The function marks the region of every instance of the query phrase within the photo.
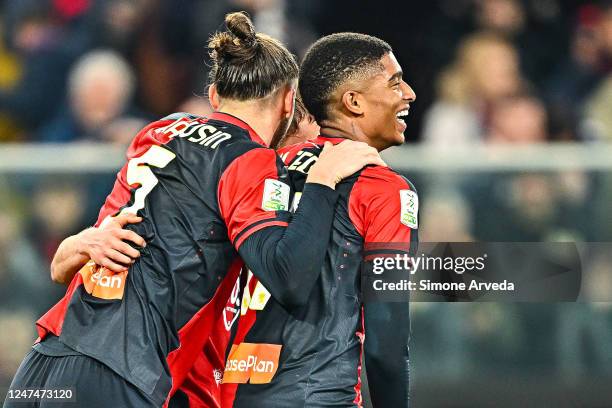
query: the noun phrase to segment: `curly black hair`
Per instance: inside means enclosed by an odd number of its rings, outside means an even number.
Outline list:
[[[365,76],[383,69],[380,59],[392,50],[389,44],[378,38],[368,35],[348,32],[334,34],[323,37],[314,43],[307,52],[300,68],[299,89],[305,106],[319,123],[328,118],[328,105],[330,101],[330,97],[337,88],[344,83],[359,76]]]

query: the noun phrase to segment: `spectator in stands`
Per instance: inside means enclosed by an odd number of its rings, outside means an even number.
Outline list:
[[[49,305],[47,297],[49,286],[48,273],[44,272],[47,268],[44,262],[37,252],[34,246],[28,239],[23,227],[24,223],[22,211],[19,207],[21,197],[12,190],[7,190],[4,186],[0,186],[0,297],[3,307],[10,307],[16,309],[28,309],[35,313],[40,313]]]
[[[524,30],[527,16],[523,4],[518,0],[479,0],[475,2],[476,4],[476,11],[475,16],[479,27],[484,30],[492,31],[510,38]]]
[[[420,233],[422,242],[469,242],[474,241],[471,231],[473,223],[473,215],[469,206],[464,197],[458,192],[451,187],[447,190],[432,193],[426,196],[424,201],[429,204],[423,207],[421,218],[422,230]]]
[[[59,182],[50,178],[45,182],[39,184],[33,194],[32,201],[32,216],[28,230],[35,246],[43,258],[45,263],[50,264],[60,242],[66,237],[85,228],[83,218],[86,211],[87,199],[83,189],[77,187],[75,182]],[[61,209],[55,212],[49,209]]]
[[[583,112],[582,134],[585,138],[606,141],[612,141],[612,105],[612,4],[602,14],[601,18],[598,25],[598,37],[600,48],[601,73],[606,75],[596,85],[592,93],[591,92],[585,101]]]
[[[138,36],[139,32],[147,22],[149,15],[148,11],[152,8],[154,1],[150,0],[107,0],[95,2],[90,20],[90,27],[93,40],[97,47],[111,48],[119,52],[126,57],[132,53],[137,45]]]
[[[548,137],[546,108],[540,100],[533,96],[527,95],[516,95],[501,100],[494,104],[492,108],[490,125],[486,141],[490,143],[541,143],[546,141]]]
[[[0,31],[0,95],[10,93],[19,82],[23,71],[23,67],[20,60],[15,53],[6,47],[5,33]],[[26,136],[22,128],[18,124],[11,114],[4,109],[0,109],[0,142],[13,142],[23,140]]]
[[[551,68],[566,53],[565,42],[566,34],[562,23],[561,6],[557,0],[546,1],[536,0],[476,0],[475,24],[477,31],[484,31],[496,33],[512,43],[516,48],[520,56],[522,72],[530,82],[538,83],[549,75]]]
[[[582,135],[589,140],[595,140],[608,142],[612,142],[612,75],[609,75],[597,88],[584,105],[584,116],[581,128],[583,131]]]
[[[612,281],[610,277],[610,265],[612,261],[612,257],[607,246],[603,245],[593,245],[584,260],[582,282],[582,301],[575,303],[561,303],[557,305],[557,332],[555,337],[556,355],[558,368],[564,380],[570,383],[575,383],[594,373],[609,377],[612,373],[612,304],[609,300],[612,292]]]
[[[62,27],[53,14],[53,9],[48,1],[30,0],[8,2],[5,17],[8,35],[7,41],[23,61],[23,71],[21,77],[11,89],[0,90],[0,110],[9,114],[27,131],[34,131],[53,116],[59,104],[63,101],[66,75],[71,64],[81,50],[72,47],[70,33]]]
[[[31,322],[35,319],[35,315],[27,311],[0,309],[0,323],[3,329],[0,333],[0,389],[5,390],[9,387],[12,377],[19,366],[24,355],[31,348],[32,340],[35,336],[35,331]]]
[[[130,67],[116,52],[105,50],[97,50],[84,55],[75,65],[70,73],[68,84],[68,104],[51,122],[40,131],[38,140],[45,142],[104,141],[108,135],[107,126],[118,124],[118,120],[131,116],[130,104],[135,84],[134,76]],[[135,126],[129,126],[113,139],[122,143],[133,134],[133,130],[139,128],[142,122]],[[116,134],[117,130],[112,130],[110,134]]]
[[[519,69],[519,60],[516,50],[509,42],[493,34],[479,33],[469,37],[463,41],[459,48],[456,61],[440,75],[438,83],[438,99],[426,114],[423,135],[424,142],[440,146],[451,146],[482,141],[485,127],[488,125],[490,109],[495,102],[515,94],[526,86]]]
[[[558,129],[559,136],[555,139],[573,139],[577,137],[584,139],[603,138],[599,127],[601,103],[606,104],[606,87],[610,87],[603,82],[612,69],[612,6],[603,9],[593,5],[585,5],[579,11],[577,25],[571,43],[570,53],[566,60],[561,62],[548,80],[546,88],[547,99],[552,111],[553,126]],[[582,121],[585,105],[587,110],[587,116],[596,121]],[[589,100],[593,94],[595,99]],[[598,88],[603,93],[597,93]]]
[[[185,112],[193,114],[198,116],[202,116],[206,117],[210,115],[213,111],[213,110],[207,97],[201,96],[192,96],[181,103],[176,112]]]

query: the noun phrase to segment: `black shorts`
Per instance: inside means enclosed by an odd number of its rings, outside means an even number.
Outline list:
[[[33,349],[27,354],[16,373],[4,402],[3,408],[52,408],[63,407],[68,408],[85,407],[89,408],[126,407],[153,407],[157,406],[136,387],[125,380],[106,366],[94,359],[83,355],[51,356],[40,353]],[[24,389],[45,390],[57,390],[52,392],[44,391],[38,394],[48,393],[43,397],[24,401]],[[67,398],[69,388],[72,392],[71,399],[58,399],[62,396]]]

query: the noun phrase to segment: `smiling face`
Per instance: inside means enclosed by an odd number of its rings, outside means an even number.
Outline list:
[[[362,114],[357,118],[360,127],[368,140],[368,144],[382,151],[391,146],[402,144],[404,140],[404,133],[406,126],[404,119],[408,116],[410,105],[417,97],[412,89],[402,78],[402,70],[393,53],[387,53],[380,59],[383,68],[381,72],[364,81],[364,87],[359,91]]]
[[[367,143],[380,151],[392,146],[403,143],[406,126],[404,119],[408,114],[410,102],[416,100],[416,95],[409,85],[402,79],[402,70],[388,43],[376,37],[357,33],[336,33],[321,38],[311,46],[304,57],[300,71],[299,86],[304,105],[320,125],[322,134],[332,136],[344,137]]]

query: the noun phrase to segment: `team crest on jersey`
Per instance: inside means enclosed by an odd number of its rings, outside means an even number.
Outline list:
[[[266,179],[265,182],[262,203],[262,208],[266,211],[287,211],[289,207],[290,187],[286,184],[278,180],[272,179]]]
[[[213,371],[213,373],[214,379],[218,387],[221,383],[223,378],[223,372],[221,369],[215,368]]]
[[[225,329],[229,332],[236,321],[240,315],[240,305],[241,299],[240,295],[241,291],[240,277],[242,273],[242,271],[236,280],[234,287],[223,311],[223,318]]]
[[[401,209],[400,214],[400,219],[401,223],[411,228],[416,229],[418,228],[418,211],[419,205],[418,196],[416,192],[409,190],[400,190]]]

